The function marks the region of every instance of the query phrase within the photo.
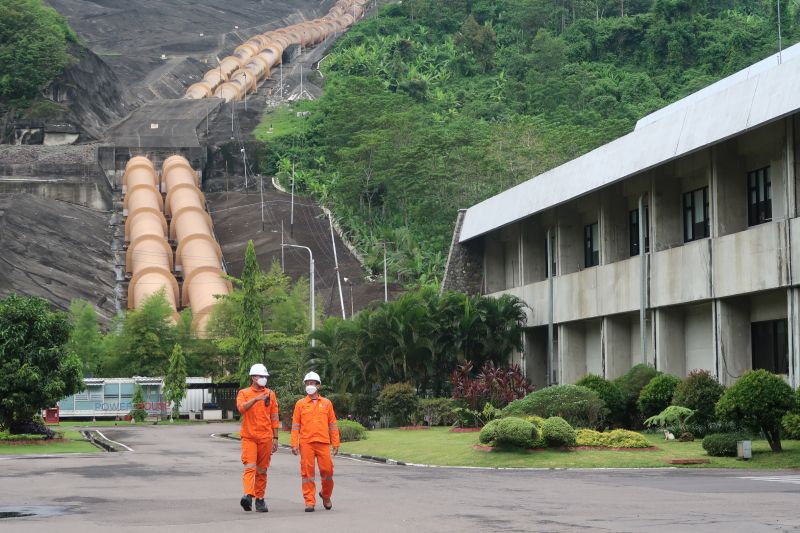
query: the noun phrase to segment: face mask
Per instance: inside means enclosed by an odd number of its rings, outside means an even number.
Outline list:
[[[262,387],[266,386],[267,382],[267,378],[263,377],[259,378],[258,378],[256,382],[260,387]]]
[[[309,385],[305,387],[305,391],[306,391],[308,395],[313,395],[317,392],[318,388],[316,386],[312,385]]]

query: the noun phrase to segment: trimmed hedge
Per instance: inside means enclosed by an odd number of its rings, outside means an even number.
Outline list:
[[[448,398],[426,398],[420,400],[416,411],[415,418],[417,422],[425,422],[430,426],[449,426],[455,424],[458,420],[458,415],[455,409],[457,405],[455,400]]]
[[[355,421],[344,419],[337,420],[341,442],[349,442],[363,440],[367,438],[367,433],[366,428],[359,423]]]
[[[793,440],[800,440],[800,414],[794,413],[787,413],[782,420],[782,426],[785,438]]]
[[[718,457],[737,457],[737,441],[743,438],[741,435],[733,433],[714,433],[706,436],[702,442],[702,446],[708,455]]]
[[[675,391],[682,381],[678,377],[668,374],[660,374],[652,379],[642,390],[637,401],[637,406],[641,414],[646,418],[648,418],[659,414],[671,404]]]
[[[544,438],[542,430],[542,427],[546,419],[534,415],[525,417],[526,420],[530,422],[535,426],[538,431],[538,437],[534,441],[533,448],[547,448],[547,443]]]
[[[625,401],[625,425],[629,427],[637,427],[641,425],[642,419],[638,410],[637,402],[643,388],[655,377],[660,373],[652,367],[645,364],[639,364],[634,366],[624,375],[613,381],[623,394]]]
[[[480,443],[501,447],[532,448],[539,435],[539,430],[531,423],[524,419],[512,417],[489,421],[482,429],[479,436]]]
[[[596,392],[585,387],[574,385],[559,385],[545,388],[534,392],[521,399],[510,403],[503,411],[505,416],[520,416],[535,415],[547,418],[555,416],[563,418],[573,427],[596,427],[601,426],[605,417],[607,410],[603,401]]]
[[[381,392],[378,399],[378,411],[389,419],[391,424],[402,426],[409,422],[416,411],[419,401],[414,387],[407,383],[397,383],[386,385]]]
[[[576,434],[574,429],[562,417],[550,417],[542,423],[542,434],[547,445],[552,447],[575,446]]]
[[[617,448],[647,448],[651,446],[650,442],[641,434],[629,430],[619,429],[607,432],[602,432],[586,429],[581,429],[576,431],[576,446],[587,446]]]
[[[574,384],[585,387],[595,391],[604,402],[608,411],[607,421],[611,424],[620,424],[624,422],[626,404],[624,395],[617,384],[600,376],[592,374],[588,374]]]

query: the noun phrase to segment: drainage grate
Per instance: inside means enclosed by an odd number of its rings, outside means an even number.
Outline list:
[[[0,519],[15,518],[34,516],[34,513],[27,513],[21,512],[12,511],[8,512],[0,512]]]

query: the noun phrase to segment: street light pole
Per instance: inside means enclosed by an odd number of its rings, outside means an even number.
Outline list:
[[[311,332],[315,331],[315,290],[314,279],[315,275],[313,255],[311,249],[305,246],[289,244],[282,244],[282,247],[298,248],[308,251],[309,255],[310,285],[310,295],[311,317]],[[311,346],[315,347],[315,340],[311,339]]]

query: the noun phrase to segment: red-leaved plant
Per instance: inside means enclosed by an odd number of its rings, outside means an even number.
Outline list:
[[[453,399],[462,401],[471,409],[479,411],[488,403],[497,408],[504,407],[514,400],[522,398],[533,391],[533,387],[523,375],[519,365],[513,364],[508,367],[496,367],[492,361],[487,361],[474,377],[472,373],[474,366],[471,361],[465,361],[452,372],[450,378]]]

